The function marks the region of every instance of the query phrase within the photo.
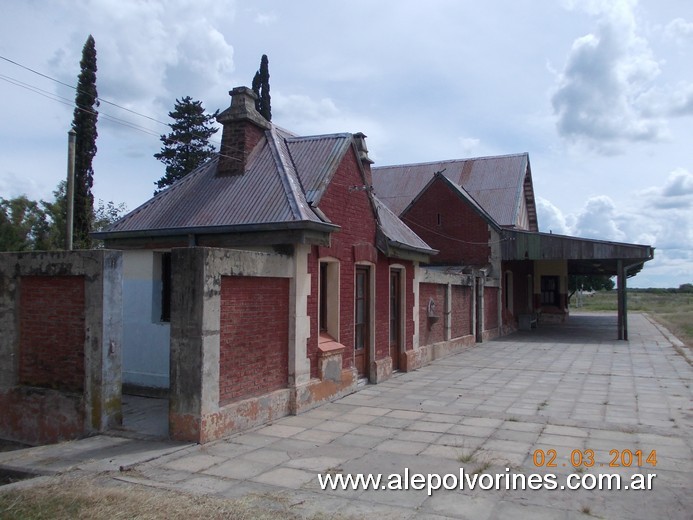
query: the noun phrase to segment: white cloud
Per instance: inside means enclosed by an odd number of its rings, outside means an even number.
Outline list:
[[[165,3],[119,0],[100,2],[98,11],[89,4],[74,3],[72,16],[82,20],[81,27],[88,27],[96,42],[99,93],[101,97],[140,111],[145,107],[153,113],[159,113],[161,108],[171,109],[174,99],[189,95],[197,99],[203,98],[210,88],[217,88],[233,69],[233,48],[216,28],[224,19],[233,19],[233,6],[227,3],[222,10],[217,2],[205,0],[196,3],[198,8],[191,9],[190,2],[182,1]],[[74,84],[75,70],[87,32],[72,32],[70,46],[65,49],[57,49],[51,61],[54,71],[68,83]]]
[[[459,142],[461,146],[463,157],[470,157],[474,156],[479,148],[481,142],[480,139],[467,137],[460,137]]]
[[[546,232],[550,232],[558,234],[570,234],[571,230],[567,224],[566,219],[561,210],[554,205],[548,200],[541,197],[536,197],[536,202],[540,231]]]
[[[693,41],[693,22],[689,22],[681,18],[676,18],[667,24],[664,31],[664,36],[669,39],[674,41],[680,45],[682,45],[687,41]]]
[[[574,230],[575,234],[582,237],[591,238],[602,240],[624,241],[626,237],[625,233],[619,228],[618,215],[615,205],[611,198],[605,195],[598,195],[588,199],[580,213],[577,215]]]
[[[280,91],[276,92],[272,91],[273,121],[281,121],[281,125],[300,135],[313,135],[338,132],[363,132],[368,135],[380,133],[381,125],[369,117],[361,114],[346,112],[338,107],[332,99],[328,98],[314,99],[308,96],[295,94],[283,95]],[[374,149],[378,147],[369,144],[369,148]]]
[[[657,113],[645,113],[639,103],[640,97],[647,93],[660,73],[660,65],[655,59],[647,41],[640,34],[634,11],[635,1],[592,1],[579,4],[582,9],[597,17],[597,25],[594,31],[574,41],[552,99],[559,133],[570,140],[583,143],[603,153],[614,153],[619,151],[622,143],[632,141],[657,141],[667,137],[667,127]]]

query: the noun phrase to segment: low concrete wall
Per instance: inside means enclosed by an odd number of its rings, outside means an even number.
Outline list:
[[[49,443],[78,437],[105,430],[122,422],[121,401],[122,289],[122,257],[120,252],[107,250],[92,250],[87,251],[0,253],[0,386],[0,437],[29,444]],[[41,328],[41,320],[45,320],[46,329],[55,325],[50,310],[51,305],[58,309],[64,304],[59,299],[40,302],[43,315],[33,316],[31,324],[19,319],[22,311],[21,286],[23,277],[32,277],[31,289],[33,298],[43,276],[49,284],[52,277],[79,277],[84,289],[84,300],[80,308],[83,315],[83,331],[67,335],[73,342],[75,337],[83,338],[83,346],[76,345],[81,362],[71,365],[83,369],[83,374],[72,374],[73,379],[84,384],[74,384],[67,390],[57,390],[46,382],[44,386],[29,386],[21,381],[32,379],[25,374],[20,376],[20,364],[22,339],[37,337],[21,327]],[[43,345],[34,344],[36,340],[32,338],[30,348],[41,358]],[[60,367],[62,371],[70,370],[70,364]],[[50,340],[61,342],[60,336]],[[36,380],[51,381],[44,377]]]
[[[462,351],[471,346],[475,345],[475,338],[472,334],[458,338],[429,345],[422,346],[404,353],[405,354],[401,364],[402,370],[406,372],[413,371],[426,365],[437,359],[443,358]]]

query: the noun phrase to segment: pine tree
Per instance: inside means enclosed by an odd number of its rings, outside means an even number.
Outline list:
[[[215,152],[214,146],[210,144],[209,139],[219,130],[212,125],[218,113],[206,114],[201,102],[192,100],[189,95],[179,100],[177,99],[173,111],[168,114],[175,121],[169,124],[171,131],[168,135],[162,135],[160,138],[163,143],[161,152],[154,154],[155,158],[166,164],[166,174],[156,182],[158,189],[155,194],[185,176],[211,158]]]
[[[94,39],[90,34],[82,50],[82,58],[80,62],[81,71],[78,80],[72,129],[76,132],[75,155],[74,226],[73,242],[76,248],[91,248],[90,232],[93,212],[93,195],[91,190],[93,185],[93,171],[92,162],[97,150],[96,146],[98,113],[95,107],[99,106],[96,84],[96,52]]]
[[[260,68],[256,73],[253,79],[252,85],[252,89],[255,93],[257,97],[255,104],[257,110],[267,121],[271,121],[271,101],[269,80],[270,76],[269,74],[268,59],[266,55],[262,55]]]

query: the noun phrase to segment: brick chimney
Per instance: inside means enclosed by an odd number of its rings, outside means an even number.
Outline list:
[[[230,107],[218,115],[216,119],[223,127],[220,157],[217,169],[217,175],[242,175],[247,167],[247,158],[259,141],[263,138],[265,130],[269,129],[271,125],[255,108],[256,95],[249,87],[235,87],[229,93],[232,99]]]
[[[358,157],[363,167],[365,173],[367,185],[372,187],[372,177],[371,166],[374,162],[368,157],[368,151],[365,140],[367,136],[361,132],[356,132],[353,136],[354,141],[358,155]]]

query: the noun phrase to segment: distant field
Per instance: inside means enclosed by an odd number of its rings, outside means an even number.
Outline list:
[[[690,348],[693,348],[693,293],[682,293],[639,291],[628,291],[627,296],[628,312],[645,312],[649,314],[660,323],[666,327]],[[600,291],[591,296],[584,296],[579,310],[598,311],[617,311],[617,290],[612,291]],[[575,302],[571,301],[571,307],[576,309]]]

